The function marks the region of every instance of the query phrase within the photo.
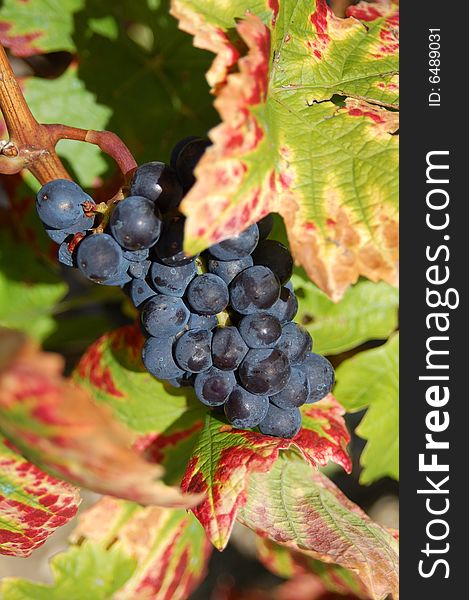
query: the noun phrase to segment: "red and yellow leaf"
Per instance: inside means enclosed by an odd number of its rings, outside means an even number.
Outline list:
[[[202,158],[196,170],[197,182],[183,201],[182,209],[186,216],[186,250],[196,252],[237,233],[269,212],[279,212],[286,222],[290,245],[296,260],[316,283],[334,299],[339,299],[349,285],[364,275],[375,281],[382,279],[393,284],[397,283],[397,149],[397,89],[398,57],[397,53],[398,7],[387,0],[380,0],[367,9],[360,5],[352,16],[342,19],[335,16],[323,0],[300,3],[293,0],[223,3],[212,0],[172,0],[172,13],[179,19],[181,28],[193,34],[195,45],[215,52],[217,56],[207,76],[216,96],[215,105],[223,121],[208,134],[213,143]]]
[[[398,544],[393,535],[376,523],[372,522],[359,507],[346,498],[332,482],[293,453],[282,453],[269,472],[252,472],[247,491],[247,501],[238,513],[238,519],[259,534],[294,550],[307,551],[310,556],[323,562],[336,564],[355,573],[373,600],[384,600],[389,594],[398,599]]]
[[[227,543],[239,508],[246,502],[248,477],[253,472],[267,472],[278,458],[280,450],[296,448],[312,466],[325,465],[330,459],[343,466],[346,471],[350,471],[351,463],[346,451],[349,435],[342,417],[343,410],[331,395],[322,401],[303,409],[303,427],[294,439],[275,438],[263,435],[254,431],[238,430],[227,427],[224,421],[214,413],[207,414],[205,426],[196,445],[182,483],[182,488],[185,492],[206,494],[204,500],[192,510],[202,524],[213,544],[219,549],[223,549]]]
[[[117,496],[147,504],[158,504],[164,506],[189,506],[200,500],[200,496],[183,495],[178,488],[166,486],[159,480],[164,472],[162,467],[147,462],[140,453],[131,448],[135,437],[112,417],[112,413],[104,407],[96,406],[88,391],[73,381],[62,376],[63,360],[58,355],[39,352],[35,346],[26,344],[18,349],[0,365],[0,430],[17,445],[25,455],[41,467],[60,477],[98,492]],[[5,333],[1,336],[4,341],[17,335]]]
[[[78,489],[45,473],[14,451],[8,442],[0,436],[0,554],[22,557],[27,557],[37,548],[59,527],[66,524],[76,514],[80,500]]]
[[[142,508],[135,504],[105,497],[80,517],[79,524],[72,536],[71,540],[76,542],[85,539],[89,542],[106,546],[110,544],[136,560],[136,568],[129,580],[113,597],[116,600],[126,600],[130,598],[137,600],[185,600],[205,576],[207,564],[212,548],[201,526],[191,514],[179,509],[165,509],[157,507]]]

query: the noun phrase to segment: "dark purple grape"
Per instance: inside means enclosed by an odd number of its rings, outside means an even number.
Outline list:
[[[175,339],[171,337],[165,337],[159,338],[153,337],[149,337],[144,344],[142,351],[142,359],[146,369],[151,374],[160,379],[170,380],[184,376],[184,371],[178,367],[174,360],[173,356],[172,347]]]
[[[309,385],[310,392],[306,403],[313,403],[320,400],[332,391],[335,378],[334,370],[331,364],[325,357],[313,353],[309,353],[300,367],[305,370]]]
[[[209,248],[209,252],[217,259],[226,261],[239,259],[251,254],[258,244],[259,238],[258,226],[254,224],[235,236],[225,240],[217,244],[213,245]]]
[[[290,365],[287,357],[284,353],[277,349],[250,349],[246,355],[239,369],[239,378],[244,388],[253,394],[266,395],[270,396],[279,392],[285,387],[289,380],[290,376]]]
[[[289,381],[281,391],[274,395],[270,395],[270,401],[280,408],[286,409],[290,409],[301,406],[307,401],[310,391],[306,370],[300,366],[292,367]]]
[[[147,249],[153,246],[158,240],[160,236],[162,227],[161,214],[152,201],[142,196],[129,196],[117,204],[111,216],[110,223],[110,229],[113,236],[122,247],[128,250],[138,250]]]
[[[211,143],[209,139],[199,138],[191,139],[187,138],[187,143],[180,145],[177,154],[175,148],[171,157],[171,161],[176,171],[177,175],[185,193],[192,187],[195,182],[194,170],[196,166],[206,149]]]
[[[180,298],[162,295],[158,295],[149,299],[143,306],[141,314],[141,322],[147,332],[151,335],[156,337],[173,336],[182,331],[189,318],[189,311]]]
[[[68,242],[62,242],[59,247],[57,255],[59,262],[64,265],[70,267],[75,267],[76,263],[74,255],[70,252]]]
[[[230,285],[230,296],[232,308],[242,314],[251,314],[259,310],[266,310],[272,307],[279,297],[280,293],[280,285],[278,280],[271,270],[263,266],[254,266],[246,269],[234,278]]]
[[[154,251],[160,262],[170,266],[180,266],[193,261],[196,257],[188,257],[183,251],[184,230],[185,218],[181,216],[170,217],[163,220],[163,230],[157,245],[154,249]]]
[[[142,249],[140,250],[124,250],[123,253],[124,258],[125,258],[131,262],[140,262],[144,261],[148,259],[149,253],[149,249]]]
[[[266,416],[269,406],[269,401],[267,396],[263,396],[251,394],[240,386],[236,386],[230,395],[224,406],[225,414],[228,420],[234,427],[242,429],[247,429],[256,427]]]
[[[141,279],[134,279],[130,285],[130,295],[133,305],[137,308],[141,306],[146,300],[158,294],[147,284],[145,280]]]
[[[312,339],[308,332],[301,326],[293,322],[283,325],[282,334],[277,344],[277,348],[286,354],[291,364],[297,364],[302,363],[312,348]]]
[[[227,306],[229,302],[229,294],[227,285],[221,278],[211,273],[206,273],[198,276],[189,283],[187,290],[187,301],[193,311],[203,315],[214,315],[224,310]]]
[[[240,333],[247,345],[251,348],[274,348],[282,333],[282,327],[280,321],[274,316],[266,312],[258,312],[246,316],[242,318],[238,326]]]
[[[236,260],[223,261],[212,258],[208,260],[208,268],[210,272],[222,278],[228,286],[234,278],[234,277],[247,268],[253,265],[252,256],[247,256]]]
[[[260,240],[266,239],[270,234],[272,230],[274,225],[274,221],[273,214],[270,213],[262,219],[257,223],[259,231],[259,236]]]
[[[253,261],[255,265],[262,265],[269,268],[278,278],[282,285],[289,281],[293,271],[293,259],[288,249],[284,245],[277,241],[273,240],[261,240],[252,254]]]
[[[273,306],[267,310],[268,313],[276,316],[283,325],[293,320],[297,313],[298,309],[298,301],[294,292],[287,287],[281,287],[280,296]]]
[[[144,260],[140,262],[129,262],[128,274],[137,279],[142,279],[146,278],[152,263],[148,260]]]
[[[121,273],[124,266],[128,265],[127,261],[123,258],[122,250],[118,243],[108,234],[101,233],[91,235],[85,238],[79,243],[77,253],[77,261],[78,267],[85,277],[98,283],[102,283],[114,279]]]
[[[201,329],[188,330],[176,341],[174,349],[174,354],[177,364],[186,371],[194,373],[199,373],[206,370],[212,366],[211,348],[212,332]]]
[[[82,219],[84,215],[82,203],[93,201],[75,182],[64,179],[57,179],[48,182],[39,190],[36,196],[36,207],[38,215],[41,220],[48,228],[59,229],[65,229],[74,225]]]
[[[59,229],[45,228],[45,232],[51,240],[58,244],[60,244],[69,238],[71,240],[73,236],[79,233],[84,233],[93,226],[94,221],[94,217],[87,217],[83,214],[80,218],[78,222],[70,226],[63,229]]]
[[[248,351],[248,347],[242,338],[236,327],[230,326],[225,327],[219,327],[213,332],[212,347],[212,352],[213,364],[221,370],[234,370],[238,368]]]
[[[284,438],[293,438],[299,431],[301,427],[301,414],[298,408],[287,410],[282,409],[270,403],[266,416],[259,425],[259,430],[265,435]]]
[[[156,161],[143,164],[137,169],[133,177],[130,187],[131,194],[134,195],[144,196],[154,202],[161,212],[165,213],[178,207],[183,195],[182,187],[174,170],[169,166],[161,162]]]
[[[236,379],[234,373],[230,371],[222,371],[212,366],[212,367],[196,376],[194,386],[196,395],[201,402],[210,407],[223,405],[231,393],[236,384]]]
[[[187,325],[188,329],[205,329],[210,330],[218,326],[218,320],[216,315],[200,315],[196,313],[191,313],[189,320]]]
[[[195,262],[191,262],[184,265],[176,266],[170,266],[157,262],[153,262],[151,269],[151,279],[153,287],[162,294],[179,297],[183,296],[190,282],[197,274],[197,268]]]

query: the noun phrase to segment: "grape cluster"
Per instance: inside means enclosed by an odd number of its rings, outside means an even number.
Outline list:
[[[299,306],[290,281],[294,262],[287,248],[277,241],[268,238],[273,226],[272,216],[268,215],[236,236],[217,243],[198,256],[187,256],[183,251],[184,216],[177,210],[182,199],[194,182],[193,170],[208,144],[207,140],[191,137],[180,142],[173,150],[170,165],[159,162],[144,163],[135,172],[129,186],[129,195],[115,206],[103,232],[90,231],[94,224],[93,201],[77,184],[66,180],[50,181],[37,194],[37,211],[51,239],[59,244],[58,258],[63,264],[76,267],[89,279],[97,283],[123,287],[140,313],[142,329],[146,337],[142,352],[142,361],[150,374],[177,387],[192,385],[200,402],[214,410],[223,410],[229,422],[236,428],[259,428],[263,434],[289,438],[298,433],[301,423],[300,405],[318,401],[331,391],[334,380],[334,369],[325,358],[312,352],[312,340],[307,331],[293,320]]]

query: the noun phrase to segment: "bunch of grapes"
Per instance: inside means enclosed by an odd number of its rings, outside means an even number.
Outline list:
[[[67,266],[76,267],[89,279],[97,283],[123,287],[140,313],[142,329],[146,337],[142,353],[143,363],[150,374],[177,387],[191,385],[200,401],[211,409],[222,410],[233,427],[242,429],[258,427],[263,434],[288,438],[295,436],[301,425],[300,405],[318,401],[331,391],[334,380],[334,369],[325,358],[312,352],[312,340],[307,331],[293,320],[297,312],[298,303],[290,281],[293,267],[292,257],[287,248],[277,241],[269,239],[273,223],[271,214],[232,238],[217,243],[198,256],[187,256],[183,251],[184,216],[178,211],[179,204],[194,182],[193,170],[208,144],[207,140],[191,137],[181,141],[173,150],[170,165],[159,162],[144,163],[135,172],[129,186],[129,195],[116,204],[103,231],[94,231],[94,201],[75,183],[67,180],[54,180],[43,186],[37,195],[37,211],[50,238],[59,244],[58,260]]]

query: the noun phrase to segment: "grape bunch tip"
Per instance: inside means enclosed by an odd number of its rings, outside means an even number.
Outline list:
[[[170,165],[157,161],[143,164],[134,172],[127,197],[117,203],[103,232],[93,231],[95,217],[90,216],[89,207],[94,205],[93,200],[75,182],[59,179],[51,181],[39,190],[36,200],[37,212],[50,239],[59,244],[58,261],[66,266],[78,268],[85,277],[95,283],[122,287],[140,314],[141,326],[146,338],[142,352],[143,363],[150,374],[177,387],[192,385],[198,400],[211,409],[222,410],[233,428],[246,429],[258,428],[264,435],[291,438],[299,432],[301,424],[300,406],[320,400],[330,392],[334,383],[334,370],[328,360],[312,351],[312,341],[308,332],[293,320],[298,310],[298,302],[290,282],[294,262],[287,247],[269,238],[273,225],[272,215],[268,215],[239,234],[213,245],[199,256],[188,256],[183,252],[184,217],[178,210],[182,198],[195,182],[193,170],[210,142],[206,139],[191,136],[178,143],[172,151]]]

